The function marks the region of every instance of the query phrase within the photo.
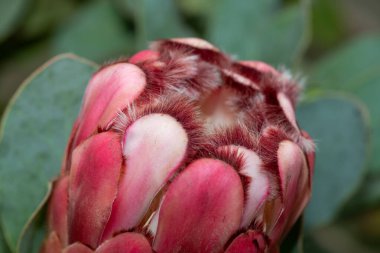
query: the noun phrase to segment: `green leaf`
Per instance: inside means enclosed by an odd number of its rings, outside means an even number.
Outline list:
[[[233,0],[222,0],[215,6],[214,10],[211,14],[208,36],[211,41],[227,52],[237,56],[243,59],[251,59],[264,61],[276,65],[283,64],[287,65],[294,64],[299,58],[305,48],[308,36],[309,0],[300,1],[301,3],[282,8],[279,0],[258,0],[254,1],[246,0],[237,2]]]
[[[180,8],[188,15],[197,16],[207,16],[212,9],[217,5],[219,0],[210,0],[206,1],[202,0],[175,0]]]
[[[313,182],[312,197],[304,215],[306,228],[311,228],[327,224],[331,222],[340,210],[343,204],[352,196],[359,186],[362,180],[368,154],[368,134],[366,113],[363,107],[355,101],[341,96],[327,96],[315,100],[301,104],[297,112],[297,117],[301,127],[307,131],[317,143],[316,160]]]
[[[17,245],[17,252],[24,253],[36,253],[40,252],[41,246],[43,242],[47,235],[47,231],[48,231],[46,214],[47,212],[48,200],[50,196],[52,188],[52,183],[49,183],[47,192],[44,198],[41,202],[38,207],[32,215],[23,230]]]
[[[380,206],[380,175],[376,175],[368,174],[365,178],[359,190],[349,202],[343,211],[344,215],[348,215],[357,214],[363,211]]]
[[[2,115],[3,110],[11,97],[17,89],[20,84],[23,81],[37,68],[49,59],[51,58],[49,49],[49,45],[48,41],[42,41],[21,49],[8,58],[1,63],[0,64],[0,104],[5,106],[2,108],[0,108],[0,115]]]
[[[1,123],[0,134],[1,138],[0,147],[0,191],[1,209],[0,220],[6,241],[14,252],[20,234],[28,220],[46,194],[48,183],[58,174],[67,139],[71,130],[71,127],[80,107],[82,94],[91,75],[96,69],[96,65],[72,55],[63,55],[52,59],[28,78],[18,90],[8,106]]]
[[[29,14],[23,24],[20,32],[22,35],[23,39],[34,39],[49,32],[55,28],[59,22],[60,22],[72,12],[76,6],[73,0],[34,0]]]
[[[11,252],[8,246],[6,241],[5,240],[2,229],[1,228],[0,226],[0,252],[5,253],[9,253]]]
[[[358,240],[343,227],[337,226],[333,226],[322,228],[315,231],[305,238],[305,252],[312,253],[374,253],[378,252],[365,245]]]
[[[311,47],[316,56],[318,52],[325,51],[335,46],[343,39],[345,34],[343,17],[341,11],[341,5],[345,3],[340,3],[336,1],[326,0],[319,0],[313,2],[312,15],[312,26],[313,38]]]
[[[336,88],[348,90],[352,90],[356,87],[360,87],[368,78],[377,74],[380,67],[380,50],[375,50],[379,48],[380,39],[380,35],[370,35],[372,36],[363,37],[352,41],[341,47],[341,48],[326,56],[314,65],[310,74],[310,84],[325,88]]]
[[[304,248],[305,252],[310,253],[334,253],[326,249],[322,247],[324,246],[319,245],[311,235],[308,235],[304,237],[304,242],[303,240]]]
[[[108,60],[113,57],[118,57],[129,53],[134,50],[132,36],[128,28],[124,27],[122,21],[116,14],[109,1],[97,1],[89,2],[89,3],[80,9],[58,30],[54,37],[53,46],[54,53],[63,53],[70,52],[90,59],[96,61],[101,61]]]
[[[380,206],[375,207],[370,210],[363,211],[359,215],[353,216],[349,219],[342,220],[346,223],[344,225],[348,228],[355,237],[367,246],[378,250],[379,253],[380,247],[380,240],[379,242],[380,234]]]
[[[21,17],[26,14],[26,12],[29,6],[31,1],[29,0],[0,0],[0,42],[7,38],[19,24],[22,19]]]
[[[178,37],[186,37],[193,36],[193,32],[185,24],[181,19],[178,9],[173,0],[123,0],[129,12],[133,17],[135,22],[137,35],[137,47],[140,49],[147,47],[147,43],[158,39]]]
[[[337,51],[327,56],[317,63],[312,69],[310,79],[310,83],[316,87],[332,90],[339,90],[351,93],[360,98],[365,103],[369,110],[371,118],[371,128],[373,132],[373,147],[371,159],[369,166],[373,172],[380,173],[380,138],[380,102],[379,98],[380,90],[380,52],[379,48],[380,42],[380,35],[373,35],[352,41]]]

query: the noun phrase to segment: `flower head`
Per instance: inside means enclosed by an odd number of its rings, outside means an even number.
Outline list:
[[[74,125],[65,156],[60,177],[55,183],[49,206],[49,235],[43,247],[43,252],[105,252],[229,252],[263,252],[276,251],[280,242],[301,214],[310,196],[314,153],[312,140],[297,124],[294,110],[299,90],[297,83],[286,74],[262,62],[246,61],[235,61],[207,42],[199,39],[171,39],[153,43],[151,49],[140,52],[128,59],[114,62],[103,67],[94,74],[86,90],[81,111]]]

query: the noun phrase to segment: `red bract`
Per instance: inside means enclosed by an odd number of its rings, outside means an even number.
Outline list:
[[[50,201],[48,218],[50,233],[43,246],[42,252],[155,252],[159,253],[184,252],[214,252],[241,253],[278,252],[278,245],[299,217],[310,197],[312,170],[314,159],[313,143],[309,136],[298,128],[294,111],[299,88],[296,82],[287,75],[261,62],[236,62],[205,41],[194,39],[173,39],[153,43],[150,50],[143,51],[124,61],[120,61],[104,66],[93,76],[86,90],[81,111],[72,131],[63,164],[61,176],[55,183]]]

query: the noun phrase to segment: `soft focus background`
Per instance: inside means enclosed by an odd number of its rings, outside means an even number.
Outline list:
[[[305,90],[297,113],[300,125],[316,139],[318,149],[312,200],[303,217],[284,243],[282,252],[291,252],[322,253],[375,253],[380,251],[380,0],[215,0],[4,0],[0,0],[0,115],[20,84],[38,67],[57,54],[70,52],[99,64],[123,56],[128,56],[137,50],[147,47],[148,42],[159,38],[193,36],[205,38],[239,59],[252,59],[265,61],[277,67],[285,67],[305,80]],[[35,184],[45,172],[29,175],[26,168],[15,162],[7,162],[5,158],[0,164],[0,252],[8,252],[15,249],[17,239],[26,220],[12,215],[18,210],[27,210],[22,214],[28,218],[31,214],[28,208],[35,209],[44,196],[46,180],[41,183],[43,191],[35,193],[31,206],[26,206],[32,198],[23,198],[22,191],[32,192],[39,188]],[[19,137],[0,144],[0,154],[4,155],[15,146],[25,145],[24,150],[35,149],[36,143],[24,143]],[[70,83],[70,75],[83,65],[72,70],[62,67],[59,71]],[[7,138],[7,128],[28,127],[15,124],[6,125],[3,119],[3,135]],[[49,74],[37,80],[30,78],[27,82],[49,82]],[[42,118],[49,114],[49,107],[44,111],[30,111]],[[43,165],[48,158],[41,156],[37,160]],[[20,159],[27,155],[18,149]],[[61,156],[62,150],[58,148],[57,157]],[[51,92],[47,86],[47,94]]]

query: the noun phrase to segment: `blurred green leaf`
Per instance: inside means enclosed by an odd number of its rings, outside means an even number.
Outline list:
[[[233,0],[222,0],[215,6],[210,18],[210,24],[208,34],[210,40],[227,52],[237,55],[239,58],[261,60],[276,65],[284,64],[289,66],[297,61],[304,50],[308,38],[309,0],[304,0],[297,4],[282,8],[279,0],[258,0],[254,1],[246,0],[237,2]]]
[[[380,250],[380,240],[379,242],[380,234],[380,206],[367,210],[359,215],[357,215],[345,220],[345,225],[347,225],[347,229],[349,229],[356,238],[360,239],[360,241],[373,248]]]
[[[47,0],[35,0],[28,15],[25,20],[21,30],[22,35],[24,39],[32,39],[44,33],[51,31],[55,26],[72,12],[76,6],[74,0],[53,0],[55,1]]]
[[[325,50],[337,45],[337,43],[343,39],[344,33],[344,28],[343,19],[340,6],[339,5],[339,1],[323,0],[319,0],[317,1],[313,1],[312,8],[312,14],[311,16],[312,20],[312,24],[313,38],[311,47],[319,53],[320,51]]]
[[[368,174],[365,178],[359,190],[350,201],[347,205],[343,211],[344,214],[349,215],[356,214],[365,210],[370,209],[377,206],[380,206],[380,175],[374,175]]]
[[[330,223],[335,217],[342,207],[358,188],[362,180],[364,175],[368,149],[368,137],[367,120],[364,108],[355,101],[341,96],[332,96],[317,99],[300,105],[297,112],[297,117],[302,128],[306,130],[313,138],[317,143],[316,160],[313,182],[312,197],[304,215],[306,228],[311,228],[316,227]]]
[[[380,52],[379,48],[380,42],[380,35],[374,35],[355,40],[351,42],[319,61],[312,69],[310,77],[310,83],[316,87],[332,90],[342,90],[353,94],[361,99],[365,103],[369,110],[371,118],[371,126],[373,133],[373,149],[370,164],[371,170],[380,174],[380,140],[380,102],[379,98],[380,90]]]
[[[380,35],[373,35],[371,36],[363,37],[350,42],[344,45],[335,51],[323,58],[315,64],[311,70],[310,77],[310,84],[320,87],[333,89],[352,90],[363,85],[370,77],[380,75],[379,71],[380,67],[380,52],[379,48],[380,42]]]
[[[335,253],[327,250],[319,245],[311,235],[306,235],[304,238],[303,243],[304,247],[304,251],[307,253]]]
[[[17,248],[17,252],[22,253],[39,253],[44,239],[46,238],[48,229],[46,216],[47,210],[47,206],[48,200],[50,196],[52,188],[52,183],[49,183],[48,189],[44,198],[39,205],[30,218],[23,231],[18,242]]]
[[[29,77],[18,90],[8,106],[2,120],[0,131],[1,138],[0,147],[0,193],[1,207],[0,220],[7,243],[14,251],[20,234],[31,215],[46,194],[48,184],[59,172],[62,155],[74,120],[79,110],[82,95],[89,78],[96,68],[94,64],[72,55],[62,55],[51,60]]]
[[[1,228],[0,226],[0,252],[5,253],[10,253],[10,250],[5,240],[2,229]]]
[[[18,26],[21,21],[23,21],[22,16],[27,13],[26,12],[30,4],[31,0],[0,0],[0,42],[7,38],[14,29]]]
[[[193,32],[185,24],[181,19],[178,9],[173,0],[124,0],[125,4],[128,8],[128,12],[132,15],[135,22],[137,41],[137,48],[139,49],[146,48],[148,42],[159,39],[178,37],[186,37],[193,36]]]
[[[208,15],[209,12],[217,5],[219,0],[210,0],[206,1],[202,0],[176,0],[180,8],[184,10],[187,14],[194,15]]]
[[[330,226],[313,231],[310,235],[306,237],[304,242],[305,246],[305,252],[310,253],[375,253],[378,252],[371,249],[371,248],[365,245],[360,242],[351,234],[344,228],[339,226]]]
[[[0,103],[4,104],[4,108],[0,108],[0,115],[1,115],[5,106],[12,95],[16,90],[22,81],[26,79],[30,74],[33,71],[51,57],[49,47],[50,45],[48,41],[44,41],[34,44],[29,44],[28,47],[19,50],[9,58],[0,63]]]
[[[70,52],[90,59],[96,61],[101,61],[108,60],[113,57],[119,57],[120,55],[129,53],[134,50],[133,39],[129,30],[123,25],[122,21],[117,15],[109,1],[96,0],[88,3],[78,10],[55,34],[53,44],[54,53],[63,53]]]

